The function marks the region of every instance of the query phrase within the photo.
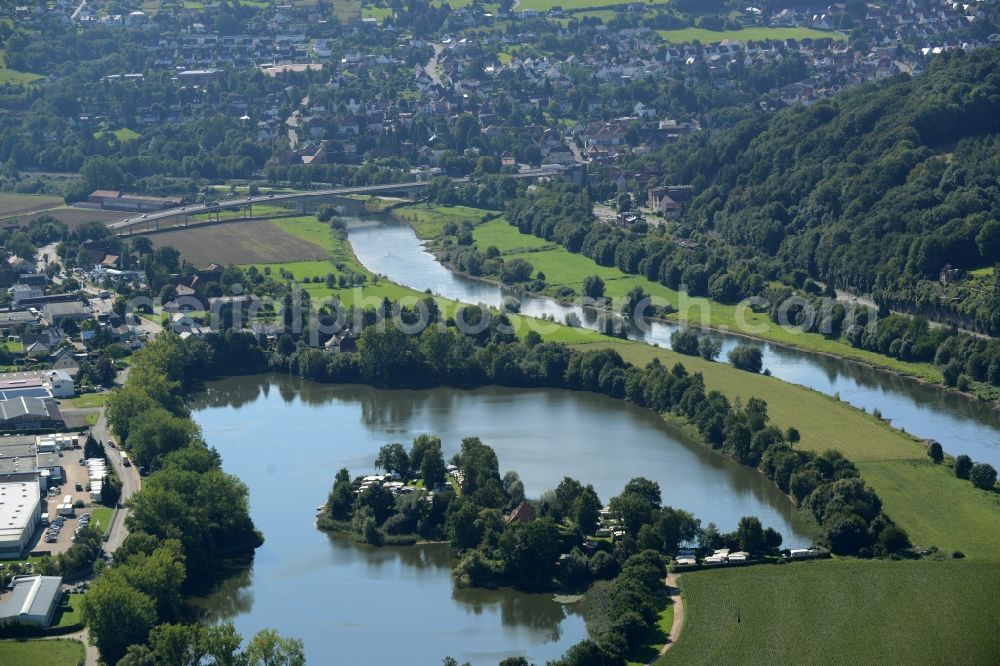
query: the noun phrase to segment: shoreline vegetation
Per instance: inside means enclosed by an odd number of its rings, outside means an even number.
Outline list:
[[[458,248],[457,236],[447,225],[471,225],[473,247],[486,254],[488,248],[480,245],[492,242],[501,257],[525,260],[544,274],[550,276],[550,264],[566,260],[573,261],[581,270],[569,284],[575,287],[582,285],[582,275],[601,275],[609,286],[625,284],[643,288],[647,294],[662,297],[674,306],[683,295],[638,275],[624,273],[613,267],[601,266],[582,254],[574,254],[558,245],[521,232],[506,219],[502,212],[473,208],[457,204],[435,204],[422,210],[419,203],[396,205],[386,210],[392,217],[410,225],[442,264],[463,277],[499,286],[533,296],[551,299],[562,304],[572,304],[573,300],[547,290],[551,285],[542,279],[540,290],[530,288],[536,283],[506,284],[496,275],[476,275],[451,260],[448,251]],[[677,311],[649,316],[650,320],[728,334],[789,349],[861,364],[867,367],[908,379],[973,400],[990,403],[993,410],[1000,410],[1000,398],[993,389],[967,390],[944,383],[941,370],[929,363],[907,361],[853,346],[841,340],[832,340],[817,333],[777,330],[770,320],[751,310],[747,314],[751,325],[767,327],[765,332],[748,333],[733,325],[737,308],[703,297],[686,298],[691,307],[701,313],[707,310],[710,314],[709,321],[687,321],[678,317]],[[551,261],[538,262],[539,253],[555,252],[561,256]],[[712,323],[711,318],[724,320],[720,323]]]

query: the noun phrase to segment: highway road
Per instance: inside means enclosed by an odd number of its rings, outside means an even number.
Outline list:
[[[376,194],[380,192],[390,192],[405,189],[420,189],[427,186],[429,182],[413,182],[411,183],[398,183],[379,185],[314,190],[306,192],[271,194],[230,199],[211,203],[193,204],[178,208],[173,208],[132,217],[107,225],[112,230],[117,231],[183,215],[192,215],[235,207],[309,198],[355,194]],[[464,183],[469,179],[461,179]]]
[[[131,217],[108,225],[111,230],[121,232],[152,223],[181,216],[207,213],[237,207],[313,198],[357,194],[374,194],[426,188],[430,184],[429,180],[409,182],[362,186],[333,188],[300,192],[258,195],[207,203],[191,204],[178,208],[172,208]],[[559,175],[562,169],[528,169],[509,176],[516,178],[533,178]],[[463,184],[469,182],[469,177],[451,178],[452,184]]]

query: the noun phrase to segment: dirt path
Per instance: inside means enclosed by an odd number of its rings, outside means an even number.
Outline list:
[[[667,642],[663,646],[656,657],[650,661],[648,666],[650,666],[666,653],[678,639],[681,631],[684,619],[684,608],[676,575],[671,572],[666,579],[666,586],[673,605],[673,616],[672,623]]]

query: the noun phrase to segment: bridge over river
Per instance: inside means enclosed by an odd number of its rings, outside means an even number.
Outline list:
[[[430,185],[431,181],[415,181],[374,185],[335,188],[284,193],[267,194],[189,205],[136,215],[108,225],[111,230],[120,235],[157,231],[164,227],[177,227],[200,223],[221,221],[223,211],[237,209],[243,212],[236,220],[253,219],[253,206],[263,204],[278,204],[284,202],[298,203],[300,212],[304,212],[306,202],[316,202],[334,197],[351,195],[406,194],[418,193]],[[545,168],[525,170],[509,176],[516,178],[529,178],[560,176],[564,171]],[[470,177],[451,178],[452,185],[460,185],[470,182]]]

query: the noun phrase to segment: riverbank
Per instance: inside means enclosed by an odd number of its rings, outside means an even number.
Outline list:
[[[914,544],[920,547],[936,546],[948,555],[957,550],[974,559],[997,559],[1000,555],[1000,493],[978,490],[966,481],[956,478],[950,462],[935,464],[928,459],[925,443],[917,438],[890,426],[874,416],[816,391],[759,374],[748,373],[727,365],[681,354],[669,350],[631,342],[614,342],[597,345],[611,347],[626,360],[641,367],[656,358],[668,368],[678,362],[703,375],[706,389],[719,391],[732,401],[758,396],[766,399],[771,423],[781,428],[796,427],[802,436],[795,448],[820,453],[829,449],[837,450],[857,465],[863,480],[877,492],[887,513],[907,531]]]
[[[504,259],[520,258],[532,264],[535,270],[545,274],[546,290],[542,292],[522,291],[527,294],[556,300],[565,304],[571,302],[555,293],[562,288],[568,288],[580,295],[584,276],[597,275],[605,281],[607,297],[623,299],[631,288],[639,286],[649,295],[662,299],[676,309],[683,304],[698,313],[695,321],[685,321],[680,313],[668,316],[662,321],[672,324],[685,324],[797,350],[862,364],[870,368],[900,376],[968,399],[988,401],[994,409],[1000,409],[1000,402],[991,399],[996,389],[983,385],[978,394],[943,385],[941,370],[932,364],[903,361],[852,346],[841,340],[831,340],[819,334],[800,332],[774,324],[767,315],[717,303],[705,298],[689,297],[643,277],[626,274],[615,268],[603,267],[583,255],[570,253],[566,249],[531,235],[522,234],[497,212],[458,206],[431,206],[412,205],[397,207],[390,212],[393,217],[410,225],[422,240],[428,241],[428,249],[441,258],[445,226],[450,222],[458,224],[465,222],[475,225],[472,234],[477,249],[482,253],[489,247],[496,247]],[[468,277],[503,286],[498,279],[480,276],[472,276],[456,271]],[[754,332],[745,332],[750,327],[758,330]]]

